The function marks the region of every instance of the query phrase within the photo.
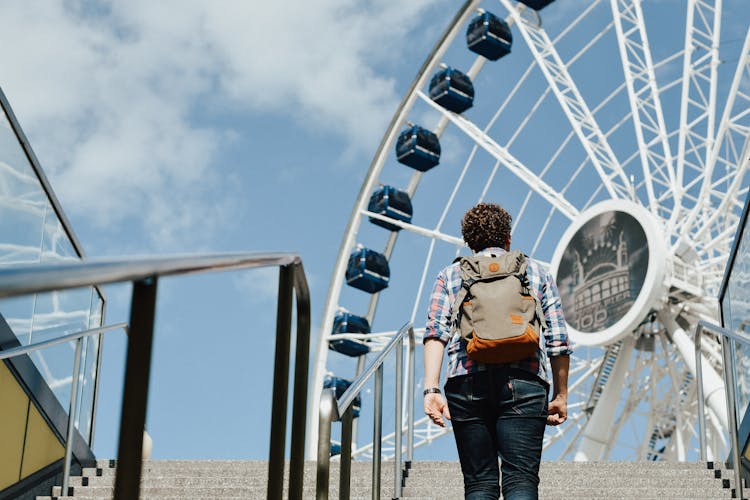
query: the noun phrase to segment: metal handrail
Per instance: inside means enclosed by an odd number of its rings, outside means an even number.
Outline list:
[[[90,329],[66,335],[29,345],[16,347],[11,349],[0,351],[0,361],[24,355],[67,342],[76,341],[76,345],[71,384],[71,396],[65,440],[65,451],[63,469],[62,496],[67,495],[71,466],[73,437],[78,399],[78,381],[80,374],[80,363],[83,338],[106,333],[110,331],[122,329],[127,332],[128,327],[127,323],[119,323],[108,326]]]
[[[743,483],[741,469],[736,405],[737,399],[735,379],[736,363],[735,357],[731,354],[735,349],[735,343],[738,342],[746,346],[750,346],[750,337],[738,333],[702,319],[697,325],[694,338],[695,348],[695,357],[697,380],[697,396],[699,408],[698,414],[700,457],[703,462],[707,459],[705,404],[703,385],[702,362],[702,353],[701,346],[704,329],[710,331],[721,336],[723,364],[723,379],[726,390],[726,400],[729,431],[732,448],[731,452],[734,472],[737,485],[738,498],[743,498]]]
[[[0,298],[112,283],[133,282],[126,364],[114,496],[115,500],[139,498],[142,463],[142,441],[145,422],[151,359],[157,283],[160,277],[206,272],[280,266],[270,446],[267,495],[269,499],[282,499],[283,489],[287,404],[293,296],[296,295],[297,330],[293,397],[289,491],[289,499],[302,499],[310,323],[310,302],[309,289],[300,257],[289,253],[225,253],[220,254],[149,257],[133,257],[125,259],[94,259],[52,265],[44,264],[0,269]]]
[[[155,276],[160,277],[192,274],[211,271],[290,265],[301,261],[298,256],[291,254],[230,253],[207,255],[177,255],[158,257],[133,257],[126,259],[91,259],[58,264],[41,264],[37,266],[31,266],[3,268],[0,272],[0,298],[80,287],[92,286],[92,284],[104,284],[141,281]]]
[[[396,351],[395,398],[395,435],[394,498],[401,498],[403,483],[402,458],[402,440],[403,410],[402,406],[403,374],[403,338],[408,337],[407,402],[408,409],[407,428],[407,459],[405,463],[408,469],[411,465],[413,454],[413,417],[414,357],[415,345],[414,330],[411,323],[406,323],[394,336],[378,356],[350,385],[338,401],[332,389],[322,390],[319,408],[319,424],[317,462],[316,495],[317,500],[327,500],[329,491],[330,449],[331,430],[332,420],[342,419],[341,457],[339,499],[348,500],[350,491],[353,409],[352,404],[371,377],[375,374],[372,485],[372,498],[376,500],[380,498],[382,419],[383,365],[391,351]]]

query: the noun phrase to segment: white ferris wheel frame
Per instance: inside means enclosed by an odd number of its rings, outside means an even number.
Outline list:
[[[610,0],[631,112],[611,130],[604,132],[577,88],[567,69],[581,53],[565,64],[544,29],[524,14],[525,6],[506,0],[498,0],[510,12],[506,21],[517,26],[533,56],[535,64],[546,77],[548,88],[541,100],[551,91],[571,124],[572,132],[557,152],[575,135],[586,152],[586,161],[592,165],[612,200],[634,200],[636,188],[608,144],[608,136],[629,118],[635,124],[639,159],[642,166],[649,213],[667,220],[671,246],[668,251],[680,265],[689,267],[707,254],[715,255],[730,244],[734,233],[728,230],[736,219],[731,212],[745,192],[740,174],[750,167],[746,143],[741,151],[732,150],[738,162],[731,166],[719,152],[723,144],[739,135],[750,136],[750,128],[745,124],[747,112],[736,111],[735,98],[750,102],[750,97],[740,92],[739,82],[745,72],[750,73],[750,31],[743,47],[740,61],[718,129],[714,135],[717,82],[718,50],[722,0],[687,0],[687,25],[684,49],[670,58],[683,57],[683,74],[674,84],[681,84],[682,95],[679,128],[671,134],[667,132],[654,75],[659,64],[652,60],[639,0]],[[499,111],[484,131],[465,118],[438,107],[421,92],[447,50],[482,0],[467,0],[457,13],[421,68],[394,116],[377,150],[361,188],[340,247],[325,305],[313,371],[313,380],[308,410],[307,451],[312,459],[317,441],[318,403],[325,373],[329,338],[343,285],[348,256],[354,247],[363,217],[382,218],[366,210],[366,205],[397,136],[418,98],[440,111],[442,118],[433,130],[439,137],[450,122],[473,139],[476,144],[497,159],[495,170],[501,165],[511,171],[535,180],[528,187],[546,199],[552,208],[544,228],[556,210],[571,221],[579,217],[579,211],[562,194],[548,186],[486,133]],[[437,240],[461,247],[463,241],[440,230],[445,212],[435,228],[425,228],[388,219],[390,223],[432,239],[428,260]],[[447,432],[428,428],[421,435],[423,445]],[[419,185],[422,173],[415,171],[406,190],[411,197]],[[478,74],[486,60],[479,56],[466,74],[472,79]],[[398,232],[391,232],[383,254],[389,259],[396,243]],[[697,210],[709,198],[716,199],[720,209],[709,212]],[[366,318],[373,320],[378,300],[377,292],[371,298]],[[698,269],[715,269],[721,262],[703,258]],[[595,0],[560,36],[570,29],[602,0]],[[684,253],[686,246],[697,241],[703,244],[695,254]],[[714,167],[720,163],[727,173],[713,181]],[[679,151],[674,157],[669,142],[676,133]],[[665,318],[672,333],[683,331],[670,318]],[[731,179],[731,185],[720,192],[716,186]],[[585,52],[601,34],[580,51]],[[599,105],[603,106],[622,86]],[[424,423],[411,414],[409,419]],[[687,176],[691,185],[682,185]],[[589,370],[595,370],[598,366],[595,362]]]

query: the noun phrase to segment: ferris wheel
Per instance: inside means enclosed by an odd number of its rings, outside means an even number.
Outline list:
[[[368,353],[378,350],[403,323],[411,320],[419,333],[425,321],[428,294],[439,270],[467,251],[460,236],[460,217],[479,200],[500,203],[514,216],[512,245],[548,266],[557,281],[574,347],[569,380],[569,420],[560,428],[547,428],[544,458],[588,460],[617,459],[697,459],[697,410],[692,335],[699,319],[718,320],[717,295],[748,187],[750,160],[750,19],[741,1],[703,0],[664,2],[633,0],[598,0],[583,2],[469,0],[464,3],[428,57],[393,118],[368,171],[343,238],[325,306],[314,371],[313,395],[325,386],[342,389],[363,367]],[[719,342],[705,342],[703,366],[707,368],[709,455],[725,458],[727,417],[721,380]],[[433,425],[419,413],[408,417],[415,421],[416,448],[428,444],[449,432]],[[315,450],[316,425],[308,426],[308,450]],[[369,454],[369,446],[358,446],[354,454]]]

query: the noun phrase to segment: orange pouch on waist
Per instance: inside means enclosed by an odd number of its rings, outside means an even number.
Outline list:
[[[499,340],[491,340],[483,339],[473,336],[469,341],[467,345],[467,354],[473,360],[483,363],[495,364],[496,363],[509,363],[535,356],[539,347],[539,336],[530,325],[527,325],[525,332],[521,335]]]

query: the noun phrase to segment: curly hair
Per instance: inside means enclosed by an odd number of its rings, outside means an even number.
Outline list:
[[[507,250],[508,242],[510,238],[512,218],[509,213],[498,204],[490,203],[480,203],[467,211],[462,220],[461,229],[464,240],[472,251],[477,252],[492,247],[499,247]]]

